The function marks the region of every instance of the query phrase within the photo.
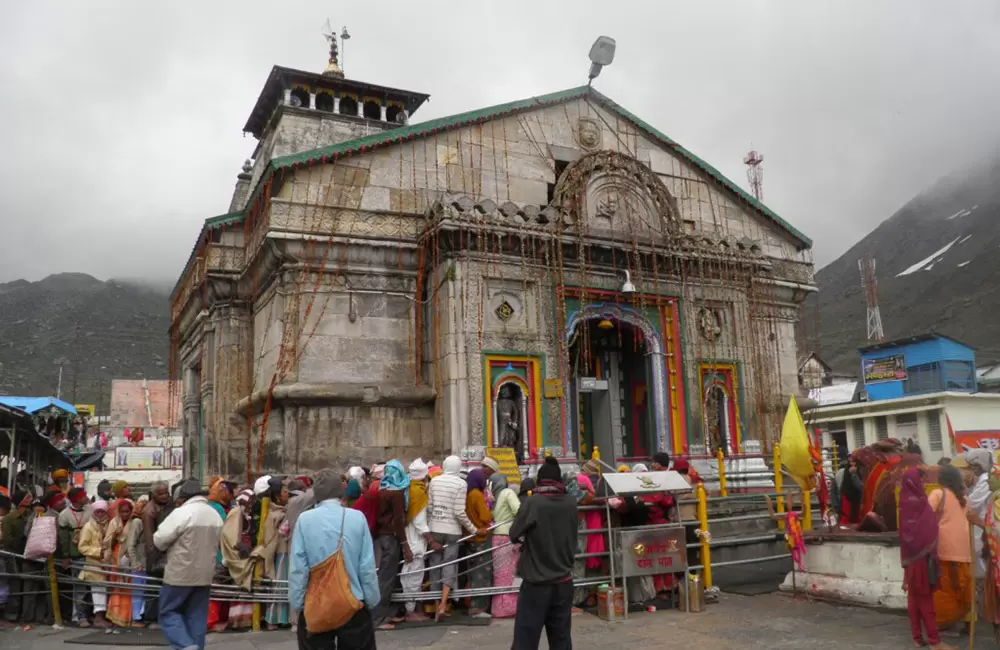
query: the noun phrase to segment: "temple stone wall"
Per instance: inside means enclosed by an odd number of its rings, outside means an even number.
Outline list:
[[[264,440],[265,466],[284,473],[351,461],[374,461],[393,455],[428,457],[484,444],[485,352],[514,352],[544,358],[544,380],[560,376],[553,275],[524,260],[499,256],[490,235],[464,246],[481,250],[458,255],[447,253],[418,261],[415,243],[431,206],[446,195],[526,206],[548,205],[562,166],[595,151],[619,151],[649,168],[642,173],[659,180],[672,198],[682,232],[749,240],[759,247],[774,279],[812,284],[812,263],[788,235],[676,153],[598,103],[582,99],[423,137],[287,172],[274,186],[266,217],[268,242],[257,232],[246,260],[236,254],[243,241],[223,239],[210,253],[212,265],[224,271],[262,273],[244,332],[251,344],[252,388],[237,389],[217,371],[199,393],[211,399],[214,450],[205,462],[232,470],[239,467],[246,448],[231,441],[248,435],[233,411],[255,391],[266,390],[277,367],[282,343],[298,359],[281,378]],[[727,359],[740,364],[745,411],[754,408],[753,394],[792,392],[797,386],[793,307],[802,296],[766,297],[775,304],[770,311],[755,308],[745,280],[722,287],[700,286],[694,279],[660,278],[657,289],[680,300],[689,440],[701,436],[698,372],[700,362]],[[366,120],[327,119],[315,112],[286,108],[259,145],[252,185],[270,159],[368,135],[385,127]],[[621,281],[612,268],[592,268],[581,274],[569,269],[560,281],[617,291]],[[558,399],[542,399],[545,441],[561,441],[564,406]],[[699,331],[700,311],[706,308],[719,317],[722,332],[707,340]],[[618,221],[603,236],[631,251],[631,224]],[[326,256],[324,278],[300,277],[294,264],[317,267],[316,250]],[[225,353],[231,336],[216,328],[207,354]],[[504,322],[495,313],[500,298],[514,306],[515,315]],[[283,250],[273,268],[262,261],[269,244]],[[187,351],[188,367],[207,365],[194,346]],[[185,413],[197,413],[198,397],[185,393]],[[634,277],[641,293],[656,291],[647,277]],[[426,273],[426,295],[415,295],[419,271]],[[197,428],[197,419],[187,418],[188,437]]]

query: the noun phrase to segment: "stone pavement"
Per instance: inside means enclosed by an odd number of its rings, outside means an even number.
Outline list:
[[[578,650],[616,649],[623,646],[642,647],[684,646],[707,650],[755,648],[822,650],[912,648],[907,620],[904,616],[811,601],[797,600],[778,594],[748,597],[723,594],[721,601],[696,614],[668,611],[634,615],[626,622],[610,624],[587,614],[574,617],[574,647]],[[435,648],[445,650],[508,650],[512,636],[512,621],[496,621],[488,627],[434,627],[405,631],[378,633],[378,646],[383,649]],[[101,646],[65,645],[63,640],[82,634],[76,630],[53,631],[47,629],[26,633],[0,632],[0,650],[84,650]],[[290,632],[215,635],[209,637],[209,650],[295,650],[297,646]],[[990,626],[979,625],[975,649],[995,649]],[[947,641],[963,649],[968,647],[968,637]]]

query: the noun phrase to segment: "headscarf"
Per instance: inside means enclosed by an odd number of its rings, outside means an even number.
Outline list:
[[[337,473],[330,469],[324,469],[315,475],[313,490],[315,497],[317,503],[331,499],[342,499],[346,494],[346,490],[341,478]]]
[[[911,466],[903,475],[900,492],[900,544],[902,563],[905,568],[916,561],[929,555],[936,555],[939,528],[936,514],[930,505],[923,486],[919,469]]]
[[[400,461],[393,459],[384,465],[384,473],[380,480],[379,490],[398,491],[403,491],[405,508],[409,508],[409,500],[410,478]]]
[[[407,508],[407,523],[412,522],[427,506],[429,501],[426,481],[422,478],[410,478],[409,501]]]
[[[861,514],[860,510],[863,502],[863,487],[859,487],[851,475],[850,465],[844,471],[839,488],[842,499],[846,500],[850,506],[850,513],[843,513],[848,515],[848,521],[853,522],[858,522],[861,518]]]
[[[111,489],[111,493],[116,497],[121,498],[121,496],[124,491],[128,486],[127,482],[123,480],[118,480],[112,484]]]
[[[431,478],[442,475],[443,471],[440,465],[430,465],[428,468],[428,476]]]
[[[92,505],[92,511],[96,512],[101,511],[107,512],[109,506],[107,502],[102,499],[97,499]]]
[[[237,505],[244,506],[254,497],[253,491],[249,489],[244,489],[236,498]]]
[[[352,502],[360,497],[362,493],[361,485],[358,479],[351,478],[346,487],[346,498],[351,502]]]
[[[992,454],[989,450],[981,448],[976,448],[968,451],[964,454],[964,458],[969,465],[975,465],[984,472],[988,473],[992,471],[993,459]]]
[[[298,476],[295,480],[299,482],[304,486],[303,490],[307,490],[312,487],[313,482],[311,478],[307,476]]]
[[[65,501],[65,495],[59,491],[49,493],[45,498],[44,502],[48,507],[54,510],[58,510],[61,503]]]
[[[617,469],[617,473],[631,473],[631,468],[626,464],[620,464]]]
[[[347,474],[349,479],[358,481],[359,487],[362,482],[365,476],[364,469],[358,466],[353,466],[348,470]]]
[[[70,476],[68,471],[64,469],[59,469],[52,472],[51,476],[53,483],[57,483],[61,481],[68,481]]]
[[[492,475],[489,479],[490,492],[493,494],[494,498],[498,498],[499,493],[504,489],[508,487],[508,480],[505,474],[497,472]]]
[[[594,459],[591,459],[582,465],[581,469],[581,473],[586,474],[600,474],[600,465],[598,461]]]
[[[467,492],[471,492],[474,490],[484,491],[486,487],[486,480],[485,475],[482,470],[477,468],[469,472],[469,473],[466,479],[467,487]]]
[[[409,476],[411,480],[417,481],[421,481],[427,477],[428,473],[428,466],[420,457],[412,461],[409,467]]]
[[[81,506],[85,504],[88,500],[86,490],[81,487],[73,487],[68,494],[68,499],[72,505]]]
[[[648,467],[642,463],[636,463],[632,468],[632,472],[637,473],[641,473],[649,471]]]
[[[673,464],[673,471],[679,472],[690,471],[690,464],[686,459],[678,457],[674,459]]]
[[[272,477],[269,475],[265,475],[256,480],[253,487],[253,494],[256,496],[261,496],[269,491],[269,483]]]
[[[112,507],[117,515],[120,511],[120,510],[123,505],[127,505],[130,509],[130,519],[135,510],[135,505],[133,500],[124,498],[118,498],[114,503]]]
[[[491,469],[495,472],[499,472],[500,468],[499,463],[491,457],[487,456],[482,459],[481,464],[482,467]]]
[[[462,465],[461,459],[457,456],[453,455],[447,457],[442,464],[442,469],[445,476],[459,476]]]
[[[382,463],[375,463],[370,470],[371,477],[376,480],[379,480],[383,477],[386,470],[386,464]]]

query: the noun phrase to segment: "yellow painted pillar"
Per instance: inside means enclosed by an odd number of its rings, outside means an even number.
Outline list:
[[[832,469],[835,476],[839,470],[839,458],[838,447],[836,441],[832,441]]]
[[[812,530],[812,506],[811,502],[812,492],[811,490],[803,491],[803,530],[806,531]]]
[[[785,512],[785,503],[783,495],[783,478],[781,470],[781,461],[780,444],[775,443],[773,447],[774,481],[775,491],[778,495],[776,500],[777,508],[777,514],[782,516]],[[777,523],[780,530],[784,530],[785,525],[783,519]]]
[[[263,542],[264,531],[269,509],[269,498],[261,498],[261,506],[260,523],[258,528],[257,537],[255,541],[259,547]],[[261,604],[259,602],[253,604],[252,629],[255,632],[260,632],[261,628]],[[255,591],[259,589],[263,566],[259,561],[255,563],[254,572],[254,585]]]
[[[50,555],[47,560],[47,565],[50,584],[50,593],[54,622],[55,626],[62,626],[63,622],[60,605],[57,580],[55,569],[54,558]]]
[[[696,492],[698,503],[697,507],[700,527],[699,534],[701,545],[700,551],[703,568],[703,584],[706,589],[712,587],[712,580],[710,550],[710,543],[711,537],[708,526],[707,497],[703,484],[699,483]]]
[[[725,471],[724,455],[721,448],[717,450],[717,456],[716,454],[720,488],[720,495],[724,497],[728,496],[727,484],[726,480]]]

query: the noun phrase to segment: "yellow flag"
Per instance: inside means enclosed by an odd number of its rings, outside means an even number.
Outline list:
[[[782,464],[795,481],[802,487],[806,487],[809,483],[815,472],[810,451],[810,443],[806,428],[794,396],[791,397],[783,425],[780,443]]]

